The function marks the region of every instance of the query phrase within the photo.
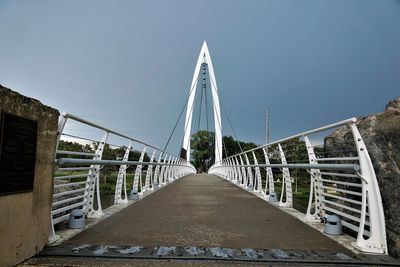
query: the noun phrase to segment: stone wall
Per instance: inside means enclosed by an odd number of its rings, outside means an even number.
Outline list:
[[[356,124],[364,140],[371,158],[377,177],[381,193],[384,208],[388,246],[389,254],[395,257],[400,257],[400,194],[400,96],[387,104],[385,110],[382,112],[365,117],[359,118]],[[335,154],[334,150],[329,148],[333,145],[340,151],[340,147],[348,147],[348,144],[353,142],[351,132],[345,128],[341,128],[331,134],[325,141],[324,147],[327,152],[332,151],[332,156],[340,156]]]
[[[52,108],[44,105],[38,101],[24,96],[0,85],[0,111],[6,112],[15,115],[36,121],[38,126],[37,135],[36,158],[33,191],[20,193],[0,195],[0,266],[12,266],[36,254],[43,248],[47,241],[49,231],[53,184],[52,178],[54,165],[55,142],[56,138],[59,112]]]

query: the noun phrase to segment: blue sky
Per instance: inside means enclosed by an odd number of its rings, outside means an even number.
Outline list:
[[[203,40],[207,41],[213,61],[221,99],[228,112],[239,139],[259,143],[263,143],[265,109],[269,107],[271,114],[271,140],[351,117],[379,112],[389,100],[400,95],[400,1],[391,0],[277,1],[221,1],[147,1],[12,1],[0,0],[0,84],[37,99],[62,111],[67,111],[158,146],[163,147],[188,94],[195,65]],[[172,141],[170,149],[177,152],[183,135],[182,123]],[[233,134],[223,116],[224,134]]]

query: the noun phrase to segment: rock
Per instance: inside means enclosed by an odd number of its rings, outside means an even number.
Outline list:
[[[400,96],[387,104],[383,112],[365,117],[358,118],[356,124],[364,140],[371,158],[377,177],[381,193],[384,208],[387,236],[389,254],[398,258],[400,255],[400,210],[399,206],[400,202]],[[340,156],[341,153],[335,152],[333,148],[354,146],[351,133],[347,127],[342,127],[329,135],[324,141],[324,149],[327,153],[326,157],[333,156]],[[355,150],[351,156],[356,156]],[[349,156],[349,152],[345,155]]]

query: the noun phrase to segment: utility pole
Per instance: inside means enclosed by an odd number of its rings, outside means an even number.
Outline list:
[[[266,117],[265,128],[266,126],[265,131],[265,141],[267,145],[269,142],[269,108],[267,108],[266,111]]]

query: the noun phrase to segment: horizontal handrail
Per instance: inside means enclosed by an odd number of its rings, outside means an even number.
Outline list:
[[[355,174],[350,174],[338,173],[324,172],[320,172],[321,175],[334,176],[348,178],[360,178],[360,176]]]
[[[135,139],[124,134],[119,133],[113,130],[104,127],[94,123],[81,118],[72,114],[65,112],[62,113],[62,114],[65,118],[69,118],[82,123],[93,127],[113,134],[120,137],[125,138],[134,142],[150,147],[166,154],[170,154],[169,153],[162,149],[157,148],[142,141]]]
[[[72,155],[88,156],[92,156],[92,157],[96,154],[94,153],[85,152],[71,151],[61,150],[57,150],[56,152],[57,154]]]
[[[315,133],[320,132],[341,126],[351,123],[354,123],[358,120],[354,117],[349,119],[348,119],[338,122],[321,127],[311,130],[293,135],[267,144],[262,145],[252,149],[245,151],[242,152],[235,155],[230,156],[224,159],[230,158],[247,153],[260,149],[277,144],[296,138],[301,137]]]
[[[65,172],[72,171],[85,171],[90,170],[90,167],[68,167],[66,168],[58,168],[57,171],[67,171]]]
[[[258,164],[250,165],[252,164],[248,165],[242,165],[228,166],[224,165],[220,166],[215,166],[212,168],[219,168],[240,167],[262,167],[281,168],[285,168],[304,169],[314,169],[335,170],[343,170],[356,171],[356,172],[360,170],[360,166],[357,164]]]
[[[71,175],[59,176],[55,176],[54,179],[57,180],[72,179],[87,177],[89,175],[86,173],[82,174]]]
[[[344,161],[357,161],[360,159],[357,157],[335,157],[333,158],[316,158],[315,161]]]
[[[77,189],[68,191],[61,192],[59,193],[55,193],[53,196],[53,201],[56,198],[67,195],[80,193],[85,191],[88,188],[79,188],[81,189]]]
[[[92,160],[86,159],[66,158],[61,158],[56,161],[59,166],[62,165],[113,165],[117,166],[122,165],[151,165],[156,166],[154,165],[169,166],[181,166],[193,168],[190,165],[186,164],[163,163],[153,162],[128,161],[116,160]]]

